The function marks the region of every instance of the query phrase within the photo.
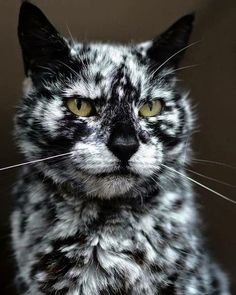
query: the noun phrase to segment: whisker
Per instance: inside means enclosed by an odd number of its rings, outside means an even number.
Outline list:
[[[200,176],[213,181],[217,182],[217,183],[225,185],[231,187],[236,188],[236,185],[233,185],[223,181],[217,179],[209,176],[207,176],[201,173],[194,171],[190,169],[185,168],[186,170],[192,173]]]
[[[74,38],[68,25],[67,23],[66,26],[66,27],[70,37],[74,46],[76,45],[75,39]]]
[[[201,42],[201,40],[199,40],[194,42],[193,42],[182,48],[176,52],[168,58],[157,68],[153,74],[153,75],[160,69],[169,61],[174,57],[186,49],[195,45]]]
[[[163,78],[166,76],[178,71],[182,70],[196,67],[201,66],[198,64],[194,64],[192,65],[184,66],[170,71],[166,73],[164,77]]]
[[[44,69],[50,72],[51,74],[56,75],[57,75],[56,72],[49,68],[50,67],[42,66],[38,65],[37,67],[43,69]]]
[[[179,175],[187,179],[201,187],[206,189],[207,190],[228,201],[234,204],[236,204],[236,201],[231,199],[224,195],[212,189],[190,177],[185,175],[182,173],[164,164],[161,164],[162,166],[171,171],[174,172]]]
[[[193,160],[192,158],[192,161],[198,163],[198,162],[201,163],[205,164],[205,163],[222,166],[230,168],[236,170],[236,167],[229,164],[224,163],[222,162],[209,160],[201,159],[194,158]]]
[[[75,70],[65,63],[61,61],[59,61],[57,62],[65,66],[70,70],[78,77],[78,72],[75,71]]]
[[[158,181],[156,181],[154,177],[150,177],[158,187],[160,189],[161,189],[164,193],[165,189]],[[155,173],[154,173],[154,175],[159,175]]]
[[[56,158],[68,155],[72,155],[74,153],[72,152],[69,152],[61,154],[48,157],[43,158],[30,161],[22,163],[12,165],[0,168],[0,171],[2,171],[10,169],[19,167],[31,164],[45,161]]]

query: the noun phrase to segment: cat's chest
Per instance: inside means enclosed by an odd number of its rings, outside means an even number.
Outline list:
[[[72,286],[76,290],[81,287],[86,290],[85,294],[96,294],[105,286],[123,288],[127,290],[140,282],[147,282],[147,289],[159,280],[165,280],[168,275],[163,269],[168,265],[168,269],[171,270],[170,265],[174,263],[177,257],[177,253],[169,247],[167,252],[163,247],[160,237],[154,228],[154,220],[147,216],[137,222],[132,219],[117,223],[112,225],[108,223],[97,228],[97,231],[92,230],[88,230],[84,233],[58,240],[53,244],[53,252],[40,259],[44,264],[44,277],[53,278],[58,283],[68,286]],[[165,253],[169,253],[165,258]]]
[[[128,220],[114,224],[114,220],[111,224],[108,222],[104,225],[99,226],[95,229],[87,230],[82,233],[80,232],[71,238],[65,239],[60,241],[59,248],[57,245],[57,250],[67,257],[79,261],[79,265],[78,272],[86,272],[94,268],[99,272],[106,272],[111,274],[114,272],[125,273],[131,277],[136,277],[144,270],[145,266],[157,260],[159,243],[150,217],[144,220],[145,225],[141,222],[132,222],[132,220]]]
[[[38,281],[43,288],[67,288],[75,290],[75,294],[98,294],[104,288],[127,290],[132,289],[142,281],[147,290],[159,284],[162,285],[176,269],[180,251],[176,250],[176,241],[171,238],[172,227],[168,216],[161,216],[158,210],[151,210],[137,214],[137,210],[120,209],[106,210],[91,202],[86,205],[80,206],[78,210],[66,208],[62,206],[57,208],[57,218],[56,222],[49,224],[45,221],[48,226],[40,247],[36,245],[32,260],[36,261],[32,267],[33,278]],[[141,294],[154,294],[151,290]],[[45,248],[43,252],[38,253],[39,248]],[[129,294],[125,290],[122,294]],[[43,214],[42,219],[47,215]]]
[[[120,289],[127,291],[139,281],[144,279],[149,275],[144,261],[144,256],[147,255],[144,244],[135,245],[132,239],[125,238],[116,239],[112,233],[110,234],[105,231],[98,234],[91,235],[83,245],[77,242],[66,245],[62,245],[58,248],[57,253],[52,255],[46,262],[47,266],[45,270],[48,278],[52,278],[58,283],[71,288],[76,292],[73,294],[80,294],[80,288],[84,289],[84,294],[98,294],[103,288]]]

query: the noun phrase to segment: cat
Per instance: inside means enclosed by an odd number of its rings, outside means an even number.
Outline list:
[[[177,83],[176,70],[188,44],[193,25],[194,15],[185,15],[154,40],[136,44],[80,43],[62,37],[39,9],[29,2],[24,2],[20,10],[18,34],[23,56],[25,75],[23,94],[15,119],[15,135],[18,146],[28,160],[37,160],[32,164],[22,168],[14,193],[16,205],[12,217],[12,243],[18,267],[16,279],[20,294],[115,295],[150,295],[169,294],[188,295],[217,294],[226,295],[230,294],[227,276],[208,254],[201,232],[201,226],[190,181],[186,177],[185,166],[191,159],[191,150],[188,145],[194,126],[194,120],[187,92],[182,91]],[[37,162],[41,157],[45,160]]]

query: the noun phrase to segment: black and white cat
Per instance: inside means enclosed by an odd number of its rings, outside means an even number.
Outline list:
[[[21,294],[116,295],[177,295],[229,294],[227,277],[208,256],[200,231],[201,224],[196,209],[193,192],[185,172],[185,164],[190,158],[186,145],[193,129],[193,119],[187,95],[178,89],[175,71],[187,45],[192,28],[193,16],[189,15],[183,17],[164,33],[153,41],[138,44],[78,43],[61,37],[38,8],[27,2],[22,4],[19,20],[19,38],[22,49],[26,78],[24,84],[24,95],[16,116],[16,136],[19,147],[27,159],[50,158],[46,161],[39,162],[22,169],[15,191],[16,207],[12,216],[12,233],[13,245],[18,267],[17,280]]]

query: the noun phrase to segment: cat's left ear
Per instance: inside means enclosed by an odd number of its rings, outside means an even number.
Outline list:
[[[166,31],[152,41],[138,44],[138,48],[142,54],[148,57],[158,66],[164,63],[169,65],[172,67],[176,67],[180,61],[183,56],[185,49],[188,44],[189,39],[192,31],[194,19],[194,14],[190,14],[181,18],[176,22]]]
[[[69,49],[65,40],[64,40],[42,12],[41,10],[34,5],[28,2],[23,2],[20,9],[19,19],[18,26],[18,36],[22,51],[24,63],[25,73],[27,75],[29,74],[29,70],[31,71],[34,67],[43,62],[52,61],[68,54]]]

